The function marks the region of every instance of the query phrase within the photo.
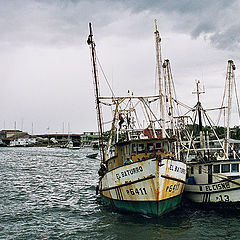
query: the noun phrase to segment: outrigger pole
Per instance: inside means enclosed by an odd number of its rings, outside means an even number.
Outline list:
[[[100,135],[99,142],[100,151],[102,156],[101,157],[101,162],[104,163],[105,161],[104,143],[103,138],[103,124],[101,107],[100,102],[100,98],[99,100],[100,94],[99,83],[97,71],[96,57],[95,42],[93,41],[92,26],[90,22],[89,24],[90,34],[87,41],[88,45],[90,45],[91,54],[92,64],[92,68],[94,83],[96,108],[97,112],[98,130]]]

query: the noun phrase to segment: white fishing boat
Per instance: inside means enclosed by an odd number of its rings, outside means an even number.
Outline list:
[[[166,129],[166,123],[164,117],[166,99],[162,89],[168,89],[163,87],[162,83],[161,74],[163,74],[160,50],[160,39],[158,30],[155,31],[156,41],[157,62],[159,77],[159,94],[151,96],[135,96],[129,92],[127,96],[117,97],[113,95],[109,97],[100,96],[99,84],[96,60],[96,54],[95,43],[93,40],[92,28],[90,23],[90,34],[88,38],[88,43],[90,46],[92,61],[97,114],[100,139],[99,143],[101,156],[101,163],[99,171],[99,183],[97,189],[102,198],[103,202],[119,210],[158,216],[171,211],[179,206],[181,199],[186,179],[186,164],[179,159],[177,153],[177,144],[176,139],[173,135],[174,130]],[[107,147],[104,144],[104,134],[105,122],[110,122],[110,130]],[[110,121],[103,120],[102,107],[109,107],[112,116]],[[152,109],[158,102],[159,116]],[[169,122],[173,121],[172,117]],[[167,104],[171,104],[170,100]]]
[[[207,206],[239,207],[240,201],[240,175],[239,168],[240,160],[234,144],[239,144],[239,140],[230,139],[230,120],[233,92],[234,87],[236,91],[235,75],[234,74],[235,66],[232,60],[229,60],[228,63],[225,88],[223,101],[220,110],[222,111],[226,111],[225,118],[227,125],[224,129],[227,131],[224,139],[220,139],[212,122],[210,119],[206,109],[203,109],[199,96],[200,95],[199,84],[197,82],[197,89],[198,101],[194,111],[196,115],[193,119],[197,119],[196,114],[198,117],[199,138],[195,141],[192,137],[188,143],[188,148],[185,152],[187,160],[188,170],[187,184],[185,186],[185,197],[195,203],[203,204]],[[208,131],[203,129],[203,121],[208,122]],[[214,136],[214,141],[210,139],[210,133]],[[226,100],[226,106],[224,106]]]
[[[66,148],[73,150],[79,150],[80,148],[80,146],[79,145],[75,145],[73,141],[71,140],[70,139],[66,145]]]

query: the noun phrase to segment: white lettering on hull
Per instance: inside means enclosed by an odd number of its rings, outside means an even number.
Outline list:
[[[219,191],[223,190],[230,189],[230,185],[229,182],[221,182],[223,183],[211,184],[212,185],[199,186],[200,190],[200,191],[204,191],[205,190],[207,192]]]
[[[139,167],[135,167],[124,171],[122,171],[118,173],[116,173],[116,179],[120,179],[128,176],[133,175],[140,172],[143,172],[143,167],[141,166],[137,166]]]
[[[172,164],[170,164],[170,169],[169,167],[170,171],[179,172],[180,173],[185,174],[186,170],[185,169]]]

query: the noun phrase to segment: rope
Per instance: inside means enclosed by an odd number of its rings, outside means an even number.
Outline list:
[[[97,61],[100,67],[101,71],[108,86],[112,94],[112,96],[116,97],[115,96],[114,93],[110,85],[104,72],[100,62],[97,56],[96,57]]]
[[[238,110],[239,120],[240,122],[240,109],[238,97],[236,84],[235,77],[234,78],[234,82],[233,80],[235,93],[237,105]]]

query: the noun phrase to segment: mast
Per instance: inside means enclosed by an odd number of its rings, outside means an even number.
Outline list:
[[[197,89],[197,93],[196,91],[197,97],[197,108],[199,123],[199,130],[201,133],[203,129],[202,122],[202,116],[201,112],[202,108],[200,100],[200,94],[205,92],[200,92],[199,86],[200,82],[201,81],[196,81]]]
[[[166,112],[167,112],[170,119],[170,128],[173,132],[173,135],[177,134],[176,133],[174,125],[174,118],[173,120],[174,114],[173,97],[173,86],[172,82],[173,82],[171,70],[170,63],[169,59],[165,59],[164,62],[163,67],[164,71],[164,75],[165,75],[167,79],[166,80],[166,96],[168,97],[166,105]],[[174,96],[175,98],[177,97],[175,96]]]
[[[157,69],[159,85],[159,92],[160,110],[160,116],[162,124],[162,137],[164,138],[166,137],[165,126],[165,119],[164,110],[163,95],[162,91],[163,93],[162,74],[162,70],[161,72],[162,65],[161,48],[161,39],[159,33],[159,32],[157,29],[157,21],[155,18],[155,31],[156,49],[156,55]]]
[[[95,42],[93,40],[92,26],[90,22],[89,24],[89,28],[90,32],[87,42],[89,46],[90,44],[91,56],[92,64],[92,68],[94,84],[95,95],[95,99],[97,114],[98,129],[100,137],[99,139],[100,151],[102,156],[101,158],[101,162],[104,163],[105,161],[104,145],[103,136],[103,124],[101,107],[99,98],[100,94],[99,84],[97,67],[96,58]]]
[[[204,147],[204,138],[203,133],[202,116],[202,106],[200,100],[200,95],[201,93],[205,93],[204,91],[200,91],[200,87],[199,86],[200,82],[198,79],[196,82],[196,88],[197,86],[196,92],[193,92],[193,94],[197,94],[197,101],[196,108],[198,116],[199,124],[200,143],[200,148],[203,149]],[[202,152],[202,155],[204,155],[204,152]]]
[[[227,107],[227,129],[226,140],[225,149],[227,158],[228,158],[229,152],[229,148],[230,130],[230,121],[231,115],[232,97],[232,91],[234,78],[234,74],[235,66],[233,62],[233,60],[228,60],[227,75],[227,80],[226,78],[227,84],[227,92],[228,96]]]

